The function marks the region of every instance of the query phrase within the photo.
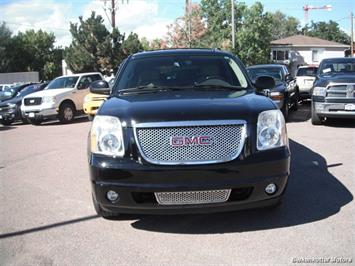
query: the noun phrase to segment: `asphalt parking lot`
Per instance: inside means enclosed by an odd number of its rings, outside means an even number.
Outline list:
[[[47,123],[41,126],[15,124],[9,127],[0,127],[0,265],[14,265],[123,264],[208,264],[289,264],[300,259],[325,258],[351,259],[354,264],[355,228],[354,209],[355,177],[355,121],[330,121],[324,126],[312,126],[310,122],[309,104],[304,103],[298,112],[291,114],[288,129],[292,154],[291,176],[283,204],[278,209],[261,209],[218,214],[166,216],[127,216],[119,220],[105,220],[96,216],[92,204],[86,154],[86,140],[90,124],[85,117],[78,119],[73,124],[61,125],[57,122]]]

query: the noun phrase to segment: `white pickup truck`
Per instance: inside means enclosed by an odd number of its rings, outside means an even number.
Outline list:
[[[68,123],[72,122],[76,114],[83,109],[83,104],[84,98],[89,92],[89,85],[94,81],[104,79],[100,72],[95,72],[93,73],[84,73],[58,77],[50,82],[46,88],[42,91],[31,94],[23,98],[21,108],[22,115],[29,120],[32,124],[39,125],[45,120],[55,119],[59,119],[61,123]]]

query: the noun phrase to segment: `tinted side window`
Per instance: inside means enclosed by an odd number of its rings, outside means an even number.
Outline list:
[[[76,87],[80,90],[81,89],[87,89],[93,80],[92,81],[92,76],[83,76],[80,80],[78,84],[78,87]]]

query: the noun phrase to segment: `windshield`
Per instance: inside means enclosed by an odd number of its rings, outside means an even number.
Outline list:
[[[25,96],[36,91],[37,91],[40,86],[39,84],[34,84],[36,85],[31,85],[27,87],[26,87],[20,91],[18,92],[16,96]]]
[[[57,78],[50,82],[48,86],[47,85],[46,90],[49,89],[69,88],[74,88],[77,81],[79,77],[77,76],[66,76],[68,77],[63,77]]]
[[[249,68],[248,71],[249,75],[253,82],[255,82],[256,78],[260,76],[272,76],[275,80],[276,81],[282,81],[282,69],[280,68],[272,68],[266,67],[264,68]]]
[[[341,61],[338,60],[333,62],[329,61],[322,62],[322,63],[319,70],[320,75],[337,74],[337,73],[342,74],[347,74],[352,73],[350,74],[355,74],[355,61],[351,61],[347,60]]]
[[[164,56],[134,59],[129,62],[115,86],[114,91],[133,88],[154,87],[172,87],[177,88],[192,87],[198,84],[203,84],[207,79],[212,87],[214,85],[213,81],[233,86],[238,86],[246,89],[248,85],[246,78],[237,63],[230,56],[192,55],[174,55],[168,56]]]
[[[297,71],[296,77],[297,76],[315,76],[317,72],[318,68],[316,67],[309,67],[307,68],[299,68]]]

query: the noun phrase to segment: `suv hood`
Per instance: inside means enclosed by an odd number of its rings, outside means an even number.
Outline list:
[[[25,98],[37,97],[50,96],[55,96],[66,93],[70,92],[74,90],[74,88],[61,88],[59,89],[54,89],[44,90],[30,94],[24,97]]]
[[[98,115],[108,115],[118,117],[122,121],[126,122],[129,127],[134,123],[160,122],[177,121],[206,120],[245,120],[249,123],[257,123],[258,114],[262,111],[272,109],[277,109],[273,102],[267,97],[244,91],[182,91],[176,92],[169,91],[167,92],[153,92],[145,94],[133,94],[117,97],[113,97],[106,101],[98,111]]]
[[[328,84],[332,82],[337,83],[355,83],[355,75],[347,74],[338,74],[336,75],[326,75],[320,76],[320,78],[316,80],[314,86],[326,87]]]

